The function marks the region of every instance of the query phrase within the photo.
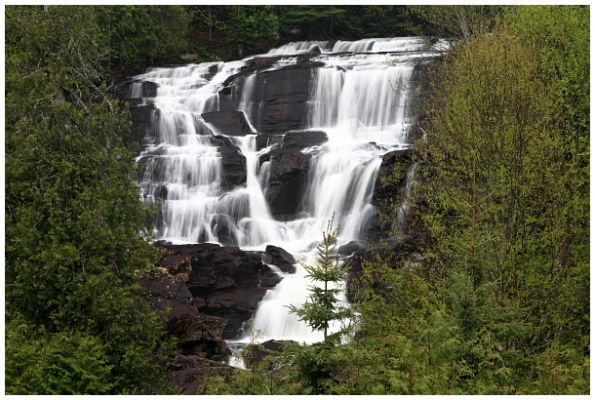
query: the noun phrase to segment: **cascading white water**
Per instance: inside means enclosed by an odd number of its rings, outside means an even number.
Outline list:
[[[236,145],[246,159],[246,183],[231,188],[225,187],[222,155],[211,139],[222,135],[213,124],[205,123],[201,113],[222,110],[220,92],[225,81],[248,64],[249,59],[225,63],[208,63],[172,68],[157,68],[135,78],[159,84],[153,101],[157,110],[155,125],[157,132],[155,143],[148,145],[138,159],[145,162],[145,172],[140,184],[147,202],[162,198],[161,215],[154,233],[156,238],[178,243],[220,242],[217,232],[220,224],[228,224],[235,241],[241,248],[263,250],[267,244],[277,245],[292,253],[302,262],[315,263],[314,248],[330,218],[334,216],[338,229],[339,246],[359,237],[374,209],[371,203],[375,181],[384,154],[393,149],[407,147],[407,134],[410,124],[408,110],[414,68],[422,60],[437,56],[446,46],[443,40],[430,45],[420,38],[395,38],[391,39],[366,39],[355,42],[296,42],[269,51],[265,56],[296,55],[318,46],[323,53],[313,58],[325,65],[314,69],[308,102],[309,112],[305,128],[323,130],[328,138],[327,142],[301,150],[311,155],[309,172],[299,212],[289,221],[275,220],[266,199],[272,165],[270,161],[260,162],[260,157],[273,149],[272,139],[264,149],[257,150],[255,129],[251,126],[253,133],[242,136],[227,136],[226,140]],[[252,325],[259,334],[258,340],[287,339],[313,343],[322,339],[322,333],[312,331],[288,311],[287,304],[300,305],[307,299],[309,284],[302,266],[298,265],[296,274],[283,274],[283,279],[260,303]],[[235,109],[244,112],[249,119],[260,106],[255,95],[266,83],[266,79],[257,79],[257,73],[251,73],[234,89],[239,99]],[[268,70],[298,62],[295,56],[276,61]],[[140,96],[143,88],[132,86],[130,97]]]

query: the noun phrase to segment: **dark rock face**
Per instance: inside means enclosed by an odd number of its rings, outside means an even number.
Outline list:
[[[196,134],[199,135],[216,135],[213,131],[206,123],[198,114],[194,114],[192,115],[193,119],[193,122]]]
[[[223,331],[228,322],[224,319],[198,313],[192,296],[186,286],[185,282],[188,278],[188,274],[180,273],[180,274],[142,281],[141,285],[148,296],[149,303],[154,311],[168,310],[166,328],[168,333],[178,339],[178,346],[182,354],[189,354],[211,359],[222,360],[230,353],[223,338]],[[182,257],[180,260],[183,264],[188,261]]]
[[[214,126],[219,133],[230,136],[244,136],[252,133],[252,131],[244,113],[240,111],[215,111],[211,112],[207,112],[202,114],[204,121]]]
[[[260,139],[262,148],[272,143],[276,143],[268,153],[262,155],[259,160],[261,164],[267,161],[271,162],[268,188],[266,192],[266,198],[272,213],[277,219],[286,220],[292,219],[299,212],[302,198],[307,187],[310,165],[311,154],[305,154],[301,150],[305,148],[324,143],[329,139],[324,131],[289,131],[282,135],[270,135],[257,139],[257,146]]]
[[[328,137],[326,133],[322,131],[290,131],[285,134],[283,139],[282,146],[284,148],[295,148],[304,149],[304,148],[322,144],[328,140]]]
[[[266,81],[262,95],[261,103],[263,104],[263,110],[256,121],[258,121],[256,126],[259,131],[267,133],[280,133],[285,131],[299,129],[305,126],[307,121],[307,102],[309,95],[310,80],[312,79],[312,64],[299,64],[292,68],[285,68],[260,74]]]
[[[260,150],[268,146],[275,145],[275,144],[279,146],[282,144],[284,135],[280,134],[278,135],[258,134],[256,138],[257,151],[258,150]]]
[[[183,279],[175,277],[162,277],[157,279],[141,281],[141,285],[148,296],[149,303],[154,311],[160,311],[166,309],[170,309],[168,317],[173,318],[187,314],[196,314],[197,310],[192,297],[185,284]]]
[[[271,165],[270,170],[269,187],[266,193],[266,198],[272,214],[278,219],[292,219],[299,210],[302,198],[307,186],[311,155],[302,153],[299,149],[288,149],[272,151],[270,154]]]
[[[193,245],[161,246],[168,254],[160,264],[170,272],[189,274],[186,285],[193,297],[198,311],[202,313],[223,318],[228,321],[223,334],[224,339],[236,338],[243,323],[252,318],[258,304],[268,289],[274,287],[281,279],[269,267],[261,262],[261,252],[245,252],[236,247],[222,247],[218,245],[205,243]]]
[[[157,88],[160,86],[154,82],[142,81],[134,79],[126,78],[124,80],[117,82],[114,86],[112,91],[114,96],[122,100],[128,100],[137,99],[141,97],[155,97],[157,93]],[[133,85],[137,85],[138,84],[142,85],[139,92],[140,96],[133,96],[132,89]]]
[[[338,248],[338,255],[348,256],[365,251],[369,247],[367,243],[358,240],[354,240]]]
[[[146,104],[142,104],[130,107],[132,126],[132,132],[124,138],[125,143],[128,148],[139,153],[143,145],[154,140],[155,135],[154,120],[154,116],[156,115],[157,111],[155,107],[151,102]]]
[[[155,199],[159,199],[163,200],[167,199],[168,193],[168,189],[166,185],[158,185],[153,191],[153,195]]]
[[[292,130],[297,130],[305,128],[307,124],[309,89],[311,80],[313,76],[313,70],[323,65],[322,63],[308,61],[304,57],[304,62],[278,69],[259,72],[256,76],[255,88],[259,88],[253,92],[252,101],[260,107],[254,107],[249,117],[257,131],[268,134],[279,134]],[[268,58],[260,60],[253,61],[258,64],[247,69],[245,75],[250,69],[261,68],[266,68],[272,60]],[[236,79],[242,77],[232,77],[230,82]]]
[[[230,138],[223,136],[214,136],[209,137],[211,144],[218,147],[218,151],[221,156],[223,174],[222,179],[222,187],[226,191],[236,186],[242,185],[246,183],[247,173],[246,159],[238,147],[232,142]]]
[[[223,338],[224,327],[228,324],[225,319],[200,313],[180,315],[169,320],[166,327],[169,334],[176,337],[180,348],[183,354],[195,355],[206,358],[218,360],[223,360],[230,352]]]
[[[265,250],[265,254],[263,256],[263,262],[268,264],[272,264],[277,266],[284,272],[291,273],[295,273],[296,269],[294,264],[298,263],[293,256],[282,248],[272,245],[268,245]]]
[[[219,242],[226,246],[230,246],[237,245],[236,240],[234,233],[234,227],[232,219],[226,215],[220,214],[215,216],[211,222],[211,228],[213,232],[219,240]]]
[[[372,199],[372,203],[376,208],[376,212],[370,219],[364,232],[364,237],[371,242],[375,242],[389,239],[388,235],[391,231],[391,218],[394,218],[392,208],[400,201],[406,182],[407,174],[413,163],[414,148],[409,148],[390,151],[383,155],[382,162],[376,180]]]

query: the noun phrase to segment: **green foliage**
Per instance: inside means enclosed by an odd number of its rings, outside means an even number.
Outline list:
[[[322,287],[315,285],[309,286],[310,294],[309,299],[301,306],[289,305],[290,311],[298,316],[300,320],[305,321],[314,331],[323,331],[325,344],[328,340],[328,330],[330,322],[343,320],[352,317],[352,313],[349,307],[340,306],[337,296],[340,291],[338,287],[330,287],[329,285],[336,285],[344,279],[346,272],[346,264],[340,262],[336,247],[336,228],[334,231],[332,219],[323,233],[323,240],[317,247],[318,256],[316,265],[304,267],[310,280],[321,283]]]
[[[293,6],[281,8],[281,19],[283,27],[287,30],[294,29],[299,29],[304,32],[306,32],[307,38],[311,38],[316,37],[319,41],[333,32],[333,23],[341,15],[345,13],[345,9],[334,6],[302,6]]]
[[[163,6],[155,5],[147,6],[120,5],[116,6],[96,6],[94,11],[97,13],[98,23],[105,35],[106,46],[109,53],[108,68],[113,67],[117,70],[128,73],[141,70],[153,65],[179,62],[181,56],[188,47],[186,36],[191,19],[191,16],[183,6]]]
[[[222,374],[212,373],[206,376],[198,390],[198,394],[207,394],[211,395],[224,394],[252,395],[256,394],[277,395],[303,394],[305,389],[295,364],[295,357],[303,351],[297,343],[286,341],[282,341],[282,352],[269,352],[263,346],[252,344],[243,349],[241,353],[248,366],[248,369],[235,369],[229,377]],[[250,361],[255,351],[263,352],[265,356],[258,362]]]
[[[249,52],[265,52],[278,38],[278,18],[273,12],[272,6],[260,6],[256,7],[236,6],[232,6],[231,17],[226,30],[228,38],[234,44]],[[244,54],[239,55],[244,57]]]
[[[411,16],[425,22],[424,25],[430,25],[425,29],[433,35],[445,37],[453,37],[466,39],[488,33],[492,30],[500,13],[502,12],[503,6],[473,5],[455,5],[437,6],[418,5],[414,6],[408,6],[408,12]]]
[[[15,319],[9,322],[6,332],[6,393],[11,394],[105,394],[110,393],[113,386],[110,377],[111,369],[103,344],[96,338],[92,336],[85,336],[78,332],[61,332],[50,336],[42,328],[37,332],[29,326],[21,319]]]
[[[397,264],[382,259],[364,265],[356,303],[360,332],[346,344],[327,336],[328,323],[351,316],[351,311],[338,306],[336,283],[344,278],[345,268],[336,257],[334,232],[329,228],[319,249],[318,265],[306,268],[310,277],[324,286],[313,286],[310,299],[302,308],[291,308],[315,330],[324,330],[327,342],[306,346],[286,344],[283,352],[270,354],[247,369],[208,378],[200,390],[213,394],[586,394],[589,390],[589,140],[590,118],[589,77],[589,11],[588,7],[551,6],[535,7],[313,6],[67,7],[6,7],[6,255],[6,389],[9,394],[125,394],[174,392],[165,374],[173,343],[165,339],[160,316],[150,312],[135,282],[150,273],[157,254],[138,232],[149,231],[147,214],[140,205],[131,154],[121,143],[129,129],[128,114],[107,96],[105,66],[115,72],[133,71],[151,64],[174,62],[187,45],[184,41],[187,28],[211,45],[208,56],[236,57],[239,45],[247,52],[259,52],[301,30],[304,38],[327,39],[398,35],[412,33],[450,35],[465,38],[435,72],[426,123],[427,142],[419,145],[420,180],[414,197],[424,200],[411,205],[410,234],[415,237],[424,261],[408,259],[406,254],[396,254]],[[196,53],[205,50],[193,39]],[[393,177],[402,177],[405,171],[396,169]]]
[[[589,386],[583,377],[588,367],[588,357],[584,357],[588,334],[588,248],[588,135],[588,12],[582,7],[519,7],[506,10],[501,24],[488,36],[479,36],[459,47],[454,55],[441,66],[429,109],[434,113],[427,127],[428,141],[421,145],[423,182],[420,194],[429,202],[415,212],[423,221],[429,239],[426,243],[429,272],[445,281],[444,302],[459,333],[455,355],[464,372],[458,384],[468,393],[540,393],[576,393],[577,388]],[[557,376],[547,376],[540,363],[551,355],[559,345],[576,357],[558,358],[549,370]],[[548,380],[558,382],[555,390]]]
[[[163,320],[149,311],[135,283],[151,271],[157,256],[153,247],[139,235],[148,217],[140,204],[138,188],[131,178],[134,156],[123,147],[122,138],[130,129],[128,111],[120,108],[107,94],[101,65],[107,50],[100,45],[100,33],[93,7],[7,7],[6,80],[6,283],[7,336],[10,344],[20,348],[7,349],[7,357],[17,361],[8,364],[7,376],[11,377],[13,392],[89,393],[144,393],[168,390],[164,381],[165,363],[170,349],[169,342],[162,339]],[[19,361],[38,351],[40,358],[31,358],[32,365]],[[20,340],[16,338],[23,329],[31,334]],[[88,358],[83,353],[83,348],[90,350]],[[35,385],[41,380],[48,380],[45,385]],[[96,377],[89,376],[96,368]]]
[[[430,30],[426,29],[427,22],[408,14],[406,6],[336,6],[332,5],[298,6],[210,6],[188,6],[192,19],[190,31],[193,39],[191,49],[196,52],[199,60],[226,59],[241,57],[260,52],[265,52],[272,46],[298,40],[357,40],[367,37],[387,37],[430,34]]]

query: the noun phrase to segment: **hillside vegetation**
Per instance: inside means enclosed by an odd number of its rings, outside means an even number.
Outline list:
[[[589,7],[559,6],[494,7],[478,6],[434,7],[374,6],[85,6],[6,6],[5,257],[5,385],[7,394],[151,394],[178,393],[166,371],[175,347],[164,331],[162,315],[151,312],[137,282],[155,273],[159,255],[142,234],[149,231],[150,211],[143,208],[134,178],[134,156],[121,142],[130,129],[130,111],[109,96],[112,81],[154,65],[238,58],[293,40],[327,40],[412,35],[438,35],[460,38],[452,52],[431,70],[431,89],[423,123],[424,139],[417,143],[418,182],[414,185],[408,227],[410,251],[365,263],[356,295],[357,328],[348,344],[333,339],[307,347],[287,342],[283,351],[230,375],[209,377],[199,384],[202,394],[586,394],[590,389],[589,186],[590,77]]]

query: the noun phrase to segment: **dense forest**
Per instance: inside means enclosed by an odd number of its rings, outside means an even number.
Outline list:
[[[413,189],[406,239],[395,252],[391,244],[363,262],[361,277],[353,283],[354,300],[351,310],[324,310],[326,317],[296,309],[318,329],[340,312],[353,318],[343,342],[337,334],[309,347],[290,342],[244,369],[213,369],[202,376],[197,389],[202,394],[588,394],[590,389],[589,187],[590,77],[589,6],[120,6],[5,6],[6,107],[5,156],[5,385],[7,394],[157,394],[180,393],[168,375],[176,344],[164,329],[164,315],[151,311],[139,283],[159,273],[159,253],[150,242],[152,210],[142,206],[136,181],[135,154],[123,145],[132,125],[127,105],[113,98],[113,82],[153,66],[242,58],[294,40],[353,40],[369,37],[419,36],[456,38],[453,50],[430,69],[430,85],[420,129],[425,135],[415,146],[419,178]],[[337,271],[322,279],[342,279]],[[395,197],[388,208],[402,205]],[[395,169],[394,180],[403,174]]]

